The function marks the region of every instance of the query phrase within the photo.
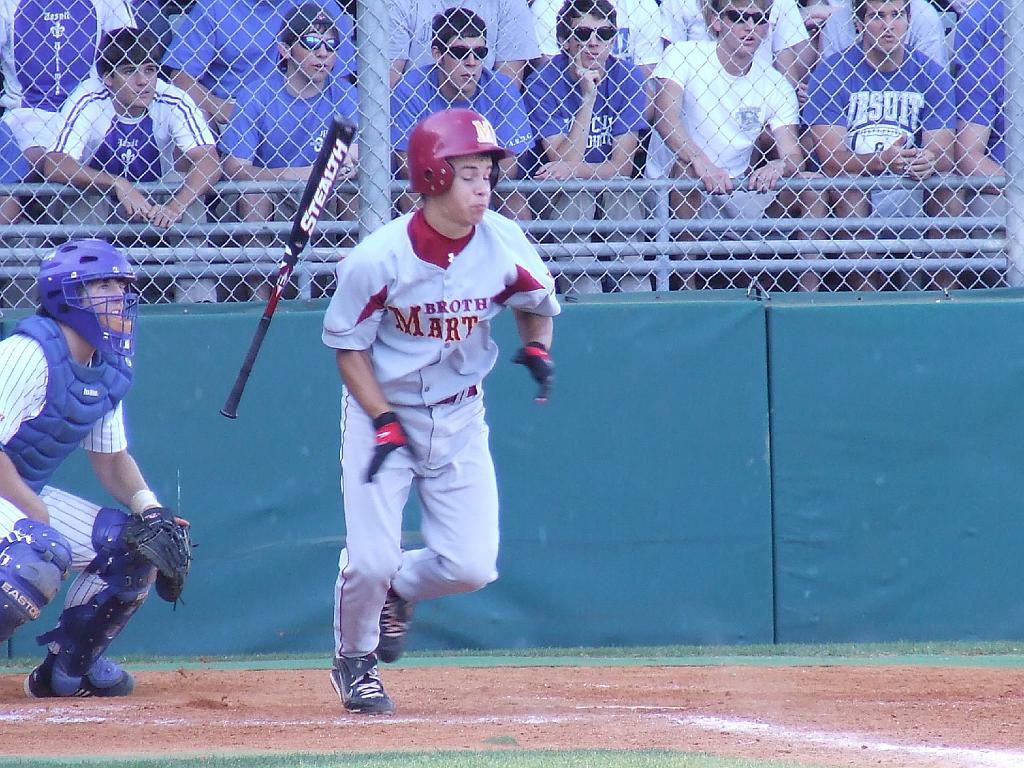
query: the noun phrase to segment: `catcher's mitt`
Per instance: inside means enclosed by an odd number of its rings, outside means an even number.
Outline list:
[[[190,567],[192,544],[188,527],[177,524],[172,510],[162,507],[151,507],[139,515],[132,515],[125,528],[124,541],[129,551],[140,555],[157,567],[156,592],[164,600],[174,603],[179,599]]]

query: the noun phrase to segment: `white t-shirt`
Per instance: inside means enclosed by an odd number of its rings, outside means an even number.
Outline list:
[[[745,176],[749,165],[753,146],[765,126],[772,130],[799,123],[799,108],[795,91],[782,74],[756,56],[748,73],[741,76],[728,75],[718,58],[714,41],[673,43],[665,52],[662,62],[653,73],[653,77],[673,80],[682,88],[681,123],[691,138],[707,155],[710,160],[735,178]],[[664,178],[670,175],[674,155],[656,130],[652,132],[646,172],[647,178]]]
[[[668,23],[656,0],[611,0],[616,10],[616,21],[619,31],[612,54],[625,62],[641,66],[655,65],[660,61],[664,45],[662,41],[670,39]],[[534,0],[531,6],[535,21],[538,40],[543,54],[551,57],[562,52],[557,40],[556,29],[558,12],[563,4],[562,0]]]
[[[6,445],[18,431],[23,423],[37,417],[44,407],[48,380],[48,368],[41,345],[34,339],[22,334],[15,334],[0,342],[0,416],[0,444]],[[115,453],[127,449],[127,440],[124,426],[122,402],[116,408],[97,421],[92,430],[83,440],[81,445],[84,449],[99,453]]]
[[[769,11],[769,30],[764,41],[758,49],[757,56],[763,61],[771,62],[772,57],[782,51],[810,39],[805,26],[796,0],[774,0]],[[669,24],[669,40],[674,43],[712,40],[702,14],[703,0],[662,0],[662,9]]]
[[[156,83],[156,94],[147,112],[137,118],[116,115],[110,92],[100,79],[91,79],[80,85],[71,95],[61,111],[61,125],[54,143],[47,149],[65,153],[86,164],[100,147],[120,136],[125,146],[108,146],[109,153],[130,152],[137,155],[146,151],[146,139],[151,137],[161,170],[161,177],[174,168],[175,151],[183,154],[197,147],[215,144],[215,139],[204,117],[190,96],[175,86],[160,80]],[[119,129],[112,130],[116,121]],[[124,165],[131,165],[128,157]]]

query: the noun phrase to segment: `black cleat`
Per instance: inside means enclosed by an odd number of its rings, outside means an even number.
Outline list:
[[[105,656],[101,656],[84,676],[77,677],[66,674],[56,663],[57,656],[49,652],[47,656],[24,680],[24,691],[29,698],[83,697],[115,697],[131,695],[134,688],[134,679],[129,673]]]
[[[380,616],[380,633],[378,646],[376,652],[381,661],[385,663],[391,663],[400,658],[404,651],[406,636],[410,627],[413,615],[413,603],[402,598],[394,590],[389,588],[386,600]]]
[[[331,682],[347,710],[354,713],[371,714],[389,714],[395,711],[394,703],[385,691],[379,675],[376,656],[372,654],[360,657],[336,657],[331,672]]]

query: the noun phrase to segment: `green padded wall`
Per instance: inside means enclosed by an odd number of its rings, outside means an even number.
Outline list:
[[[218,414],[258,321],[257,309],[207,308],[185,312],[176,307],[145,307],[139,323],[135,386],[125,404],[131,449],[160,498],[194,523],[195,559],[183,606],[174,611],[153,594],[114,646],[117,653],[204,653],[261,652],[331,647],[332,576],[343,532],[337,455],[340,409],[333,358],[319,342],[317,312],[284,310],[277,313],[234,422]],[[80,451],[60,469],[54,483],[102,503],[107,499],[94,480]],[[15,636],[15,654],[30,653],[35,626],[56,620],[55,605],[40,622]]]
[[[1024,633],[1024,609],[1015,588],[1023,579],[1024,527],[1020,525],[1024,418],[1018,404],[1024,381],[1024,302],[1018,291],[937,298],[935,294],[772,299],[768,306],[778,642],[818,642],[1014,638]]]
[[[557,388],[549,406],[533,404],[534,385],[523,368],[507,362],[516,346],[512,320],[506,313],[495,330],[502,347],[501,361],[487,383],[487,400],[503,506],[501,580],[479,593],[433,601],[419,607],[413,648],[604,645],[625,643],[770,642],[772,637],[771,545],[764,314],[759,304],[731,295],[690,299],[662,296],[635,302],[626,299],[567,305],[556,329]],[[290,305],[277,313],[234,422],[218,414],[258,319],[259,307],[145,308],[139,326],[137,384],[126,405],[132,449],[159,496],[193,521],[198,549],[184,604],[176,612],[153,596],[118,640],[114,652],[180,654],[303,651],[330,652],[333,587],[344,532],[337,462],[340,387],[331,352],[319,342],[323,306]],[[55,483],[100,501],[104,500],[80,455],[63,466]],[[32,636],[56,620],[56,604],[15,638],[16,655],[35,654]],[[408,528],[418,519],[413,505]]]
[[[498,327],[502,358],[487,383],[487,401],[503,508],[500,580],[479,593],[427,603],[417,613],[417,642],[426,647],[509,647],[630,644],[771,642],[770,510],[763,311],[739,294],[726,297],[631,299],[619,296],[592,303],[567,304],[555,326],[556,389],[548,406],[533,404],[534,386],[525,370],[507,362],[517,345],[510,317]],[[419,632],[429,625],[430,638]]]

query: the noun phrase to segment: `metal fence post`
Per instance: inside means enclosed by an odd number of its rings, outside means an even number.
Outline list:
[[[1021,89],[1024,85],[1024,35],[1017,35],[1018,30],[1024,32],[1024,9],[1017,0],[1003,0],[1004,10],[1004,56],[1005,62],[1004,99],[1006,159],[1005,164],[1007,209],[1007,253],[1008,257],[1007,282],[1014,286],[1024,286],[1024,153],[1024,101],[1021,97]]]
[[[358,94],[360,120],[358,140],[361,151],[357,184],[360,199],[359,222],[360,239],[389,221],[391,212],[390,182],[391,178],[390,137],[389,133],[390,111],[389,61],[388,56],[389,19],[388,4],[369,0],[358,0],[356,7]]]

